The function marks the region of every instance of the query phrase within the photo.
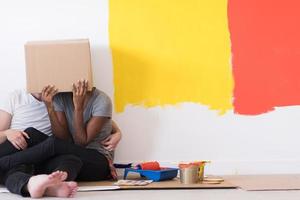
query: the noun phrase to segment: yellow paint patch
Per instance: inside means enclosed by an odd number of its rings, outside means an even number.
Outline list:
[[[211,109],[218,110],[223,113],[232,108],[232,100],[233,80],[230,62],[230,43],[227,16],[227,0],[191,0],[187,1],[179,0],[172,1],[166,0],[110,0],[109,23],[110,44],[112,51],[114,70],[115,98],[115,107],[117,112],[122,112],[127,104],[140,105],[148,107],[160,105],[176,104],[183,102],[193,102],[207,105]]]

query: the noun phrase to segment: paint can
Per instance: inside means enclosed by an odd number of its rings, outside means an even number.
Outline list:
[[[179,164],[180,174],[180,179],[181,183],[186,184],[191,184],[199,182],[202,182],[204,179],[204,170],[206,163],[210,163],[210,161],[194,161],[196,162],[186,163],[185,164],[183,163]]]
[[[180,170],[180,182],[183,184],[194,184],[199,182],[199,166],[195,165],[190,165],[186,167],[181,167]]]

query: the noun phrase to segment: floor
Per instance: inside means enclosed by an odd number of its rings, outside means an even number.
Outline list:
[[[203,199],[208,200],[266,200],[270,199],[273,200],[300,200],[300,190],[280,191],[245,191],[238,189],[203,189],[201,190],[132,190],[112,191],[90,192],[80,192],[76,195],[75,200],[80,199],[97,200],[101,199],[106,200],[142,200],[140,199],[147,200],[199,200]],[[0,200],[10,200],[25,199],[13,194],[5,193],[0,193]]]

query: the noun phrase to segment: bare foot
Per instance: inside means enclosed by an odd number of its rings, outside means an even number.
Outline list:
[[[63,182],[59,184],[52,186],[48,187],[45,192],[44,195],[44,196],[59,197],[74,197],[77,191],[78,187],[76,182],[71,181],[69,182]]]
[[[46,189],[52,186],[58,185],[62,183],[67,177],[67,172],[57,171],[47,175],[37,175],[30,178],[28,182],[27,187],[29,193],[32,198],[39,198],[43,196],[44,196]]]

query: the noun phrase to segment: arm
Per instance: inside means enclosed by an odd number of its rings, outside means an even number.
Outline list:
[[[69,139],[71,135],[69,132],[66,118],[65,114],[62,112],[56,112],[54,109],[53,101],[53,97],[56,95],[57,91],[54,86],[46,86],[42,91],[42,99],[44,102],[46,106],[51,124],[52,131],[54,135],[58,138],[63,139]]]
[[[115,150],[115,149],[120,141],[122,137],[121,131],[120,129],[114,121],[112,119],[112,131],[110,136],[100,143],[105,146],[103,147],[109,151]]]
[[[74,125],[75,129],[74,140],[75,144],[77,144],[81,146],[85,146],[91,142],[97,135],[101,130],[104,124],[107,122],[108,118],[104,117],[92,117],[88,122],[86,127],[84,126],[83,121],[82,113],[78,112],[75,111],[74,116]]]
[[[27,148],[27,143],[24,137],[28,138],[29,140],[29,136],[24,132],[23,131],[10,129],[12,117],[12,115],[2,110],[0,110],[0,144],[1,144],[7,140],[18,150],[25,149]]]
[[[6,133],[6,129],[7,131],[10,127],[11,123],[12,115],[4,111],[0,110],[0,143],[2,143],[7,140]]]
[[[58,138],[65,140],[70,139],[71,134],[70,133],[68,129],[67,120],[65,115],[64,112],[58,112],[54,111],[53,105],[52,108],[47,108],[50,120],[53,134]]]
[[[112,120],[112,134],[116,134],[120,136],[121,138],[121,131],[119,127],[118,126],[115,121]]]
[[[95,116],[91,118],[88,122],[86,126],[85,126],[83,118],[84,106],[90,97],[87,94],[88,83],[86,80],[82,80],[80,81],[79,81],[75,84],[73,84],[73,92],[74,114],[73,124],[74,128],[74,142],[79,145],[84,146],[85,146],[92,141],[101,130],[103,126],[107,121],[109,118],[105,117]]]

